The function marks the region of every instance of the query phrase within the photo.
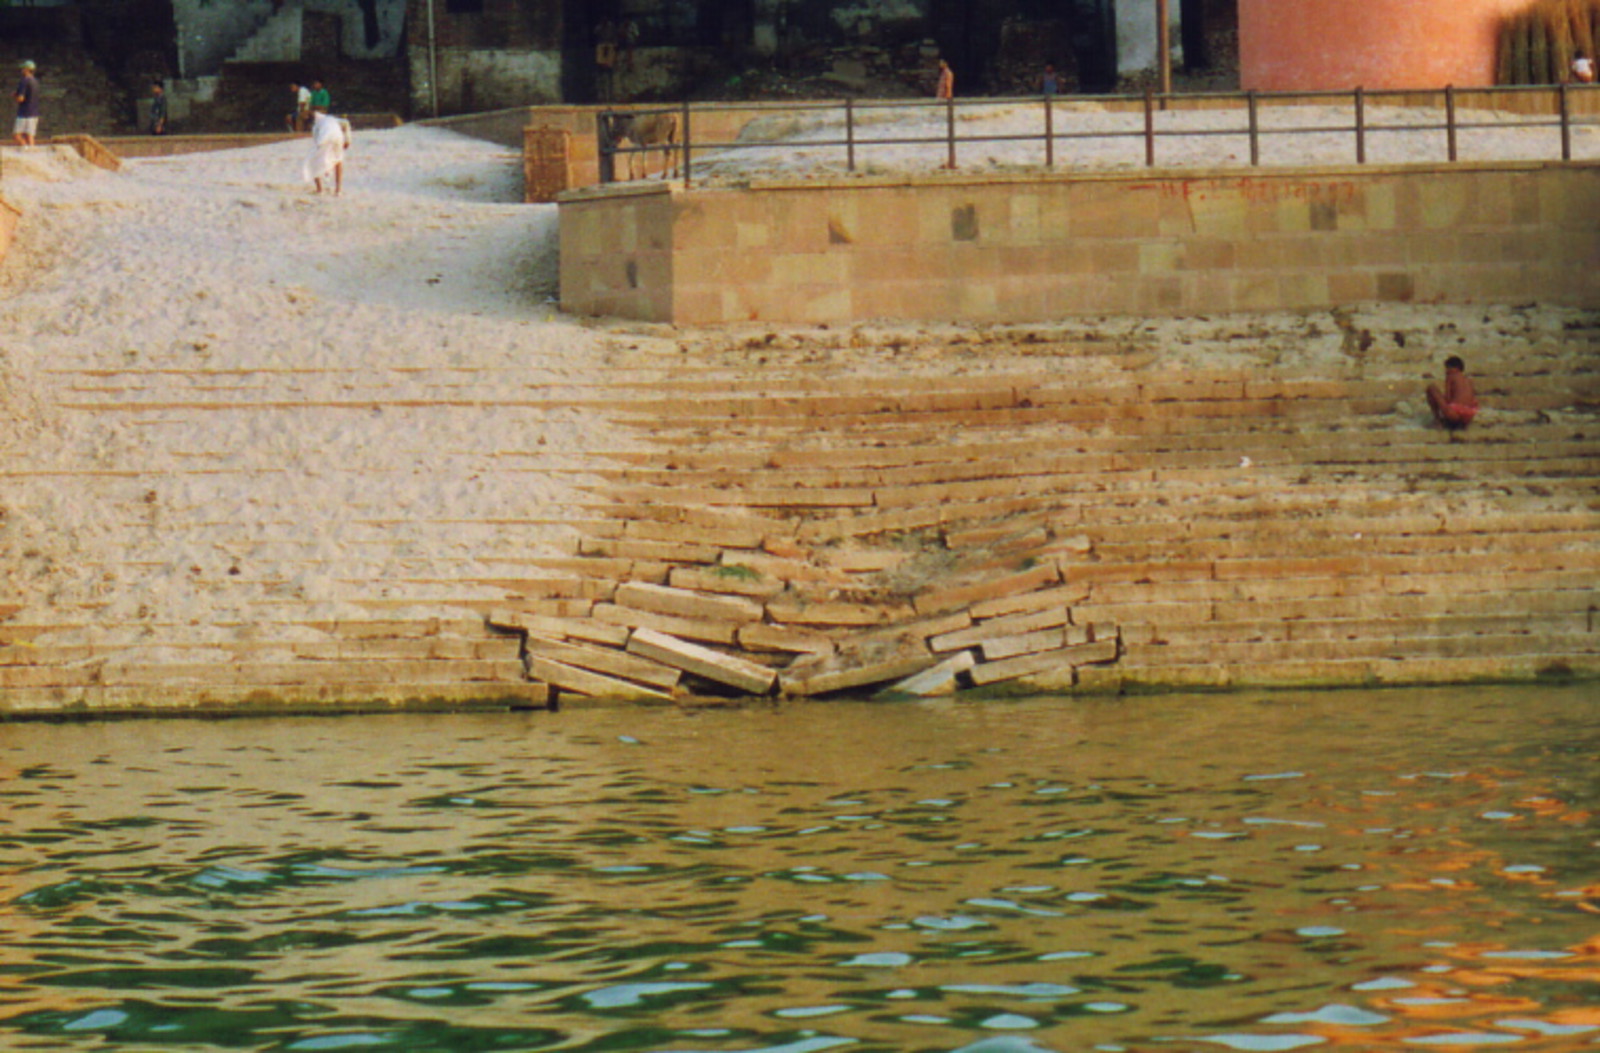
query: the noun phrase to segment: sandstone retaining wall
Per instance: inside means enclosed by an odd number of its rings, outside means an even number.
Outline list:
[[[1513,302],[1528,299],[1573,306],[1600,306],[1600,165],[1577,163],[1456,164],[1193,172],[966,174],[757,182],[746,188],[692,188],[662,183],[570,192],[561,204],[561,301],[568,312],[687,324],[763,321],[817,323],[879,318],[1008,322],[1102,313],[1165,313],[1322,308],[1365,302]]]

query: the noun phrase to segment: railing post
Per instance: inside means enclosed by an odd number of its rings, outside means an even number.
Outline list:
[[[608,111],[603,110],[596,113],[596,139],[599,155],[599,178],[602,185],[608,184],[615,181],[615,146],[611,138],[612,114]]]
[[[956,169],[956,148],[955,125],[954,100],[950,98],[945,100],[947,113],[947,144],[948,148],[946,169]]]
[[[1571,129],[1569,87],[1568,83],[1563,82],[1559,88],[1560,124],[1562,157],[1563,161],[1571,161]]]
[[[1457,125],[1456,114],[1456,99],[1454,85],[1447,85],[1445,92],[1447,128],[1448,160],[1453,163],[1458,160]]]
[[[1153,167],[1155,163],[1155,147],[1153,101],[1152,90],[1147,86],[1144,93],[1143,107],[1144,111],[1144,128],[1146,163],[1147,167]]]
[[[1250,90],[1247,95],[1250,158],[1252,167],[1259,166],[1260,161],[1259,142],[1258,99],[1255,90]]]
[[[1046,95],[1044,99],[1045,129],[1045,162],[1047,168],[1053,168],[1054,162],[1053,106],[1053,96]]]
[[[682,104],[683,158],[683,163],[682,167],[684,187],[688,189],[691,182],[691,167],[692,143],[689,102],[686,97]]]
[[[1365,100],[1364,89],[1359,86],[1355,89],[1354,99],[1355,128],[1357,164],[1366,164],[1365,119]]]
[[[853,173],[855,169],[855,150],[853,112],[853,99],[847,98],[845,102],[846,134],[847,162],[847,171]]]

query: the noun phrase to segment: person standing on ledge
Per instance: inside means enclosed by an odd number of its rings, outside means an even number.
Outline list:
[[[1046,97],[1053,97],[1058,94],[1060,85],[1059,77],[1053,64],[1047,63],[1041,75],[1039,85],[1041,94]]]
[[[31,60],[25,60],[20,65],[21,76],[14,95],[17,106],[16,119],[14,125],[14,140],[18,146],[34,146],[40,114],[39,89],[35,74],[36,64]]]
[[[149,130],[151,135],[162,135],[166,134],[167,112],[167,103],[162,82],[154,80],[151,87],[150,123]]]
[[[953,71],[946,60],[940,58],[938,66],[938,76],[936,84],[936,98],[945,101],[953,100],[954,91],[954,76]]]
[[[313,113],[329,113],[331,109],[331,95],[320,80],[313,79],[311,83],[311,92],[309,102],[310,108]]]
[[[1426,396],[1435,421],[1452,432],[1465,429],[1473,420],[1480,408],[1472,382],[1466,374],[1463,360],[1457,356],[1450,356],[1444,363],[1445,377],[1443,386],[1431,385],[1427,388]]]

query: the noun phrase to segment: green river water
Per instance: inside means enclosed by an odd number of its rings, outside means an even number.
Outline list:
[[[528,713],[0,725],[0,1050],[687,1051],[725,1053],[1257,1050],[1600,1049],[1600,688],[1585,686],[1093,700],[785,705],[702,711],[610,708]]]

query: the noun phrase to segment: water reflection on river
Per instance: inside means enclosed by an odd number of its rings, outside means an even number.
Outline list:
[[[818,704],[693,713],[628,708],[524,714],[0,727],[0,902],[4,902],[0,1047],[14,1049],[891,1051],[1282,1050],[1302,1048],[1559,1050],[1600,1047],[1600,836],[1589,813],[1600,804],[1600,698],[1592,687],[980,704]]]

